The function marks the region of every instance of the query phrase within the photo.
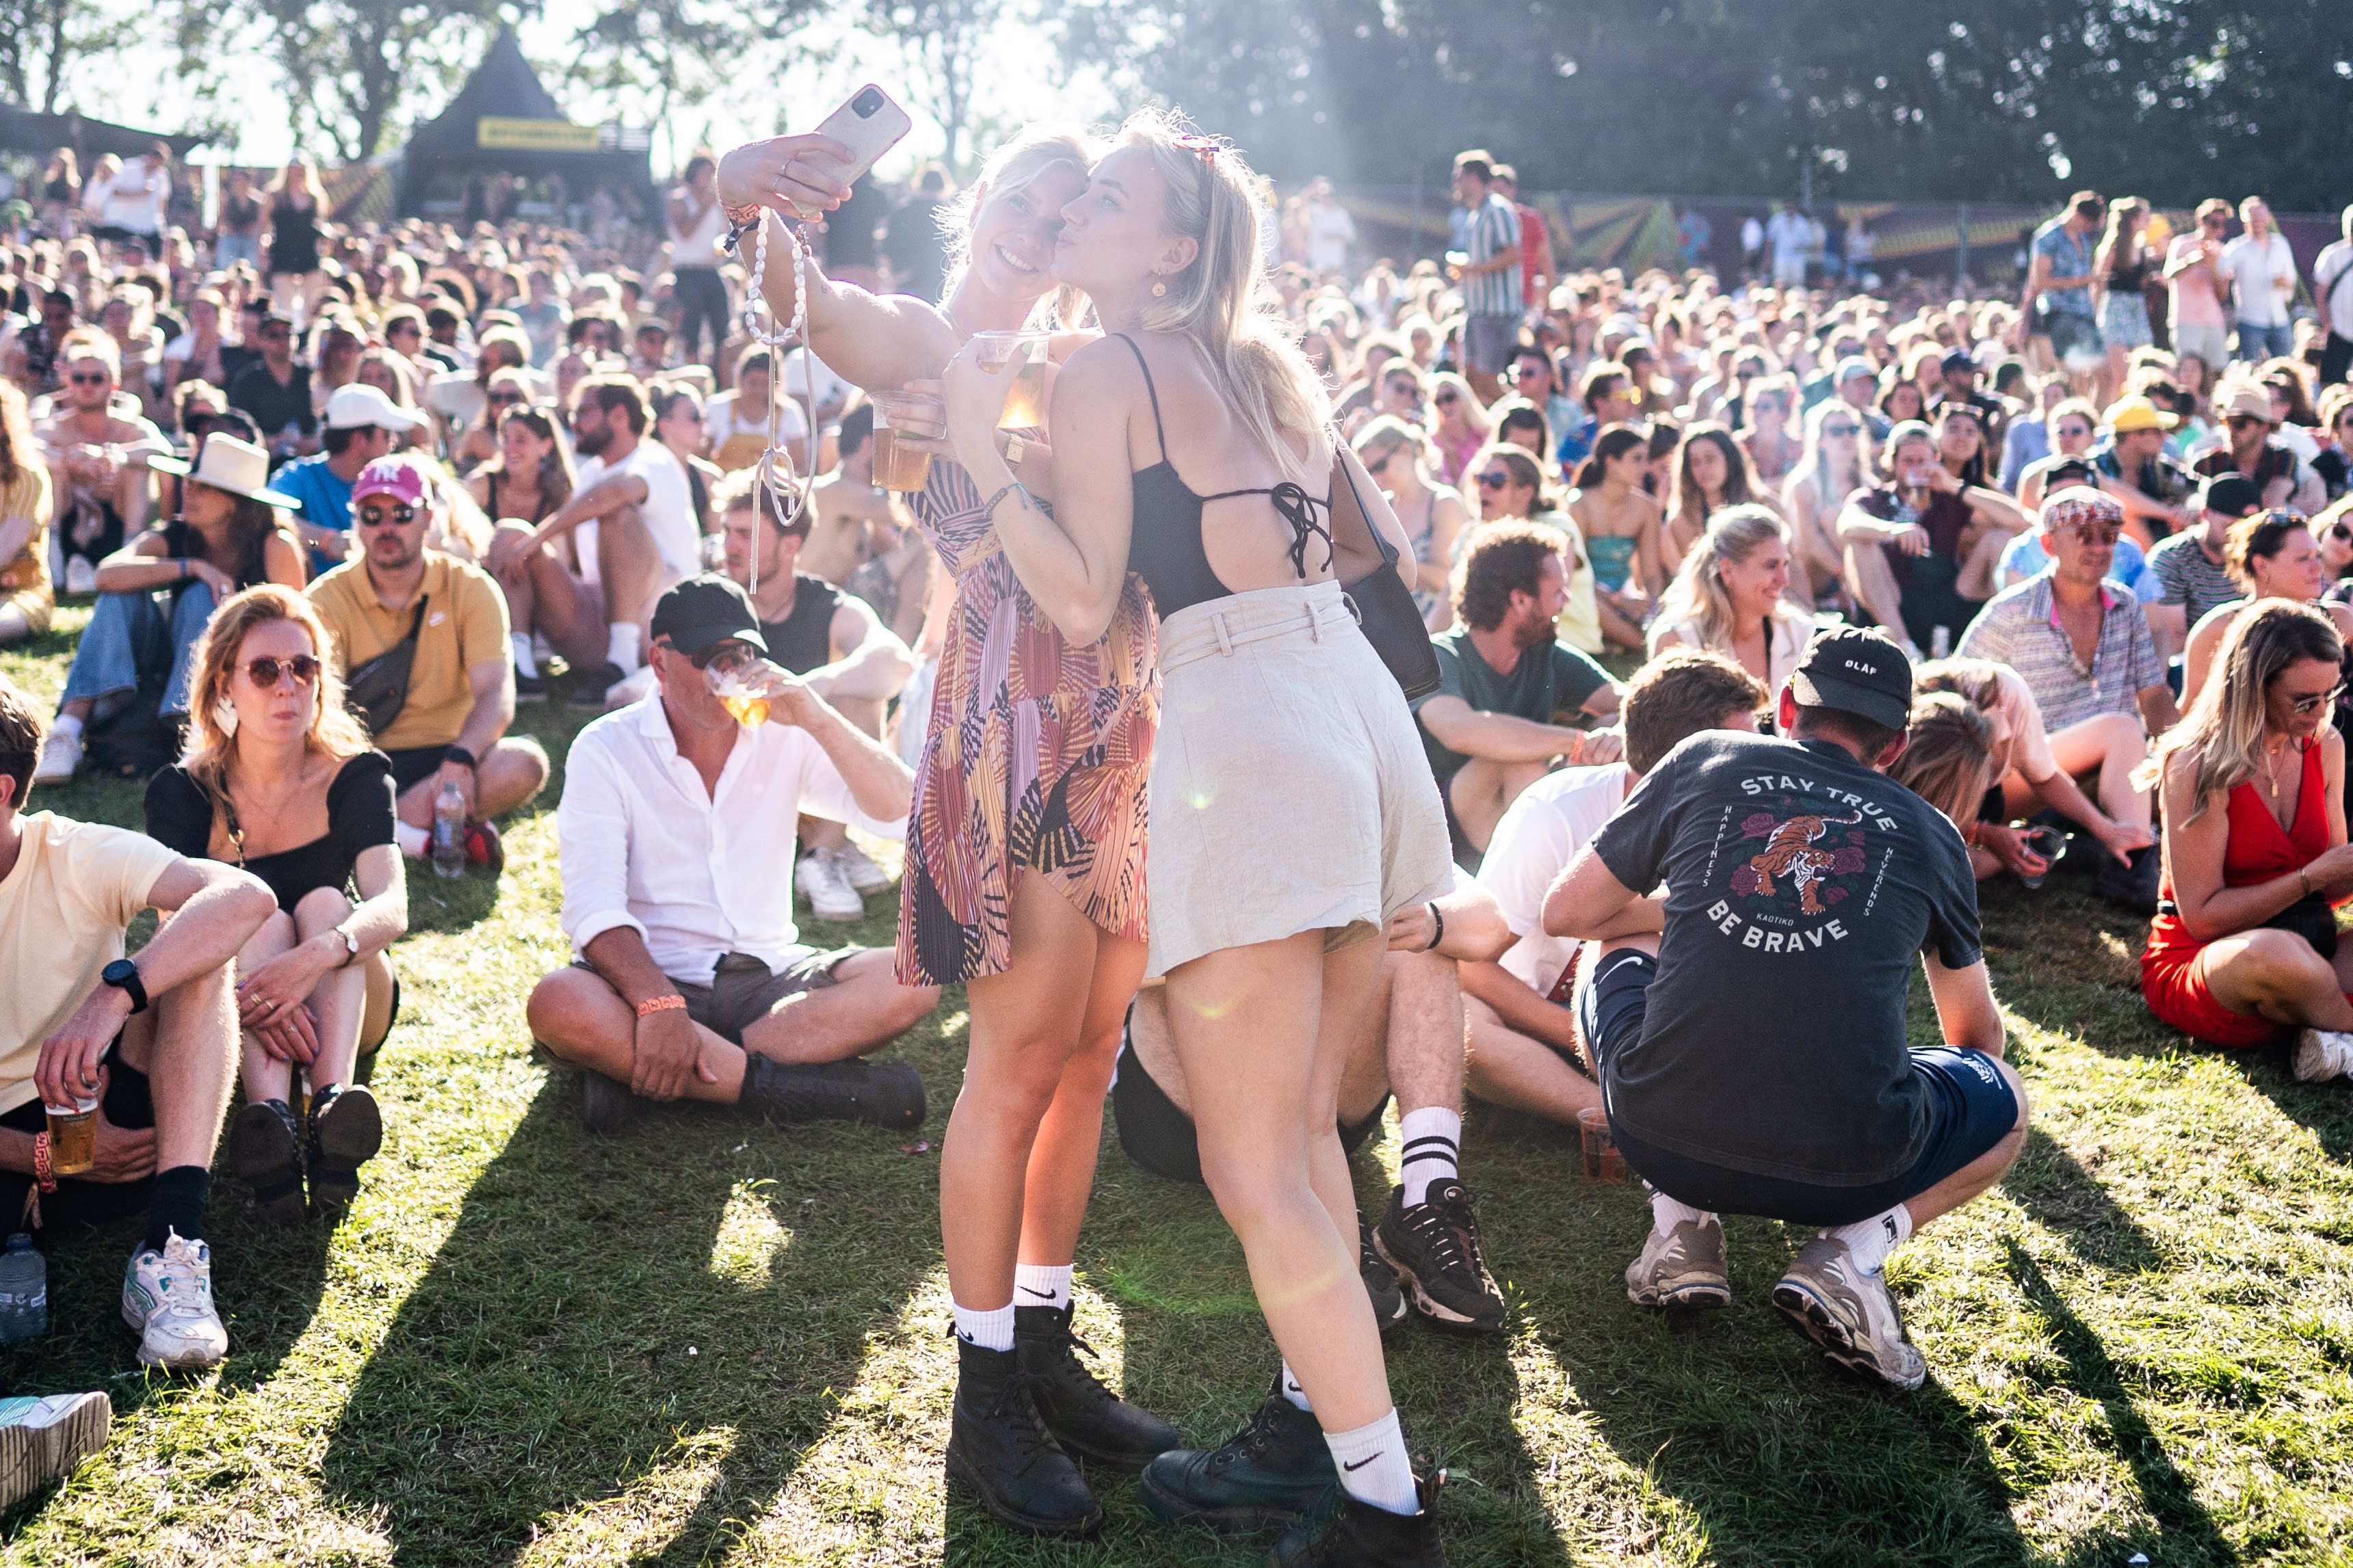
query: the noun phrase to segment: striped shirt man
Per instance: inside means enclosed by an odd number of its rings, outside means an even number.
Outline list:
[[[1961,657],[1990,659],[2011,668],[2024,681],[2042,710],[2048,731],[2054,733],[2084,720],[2114,712],[2136,714],[2141,691],[2165,686],[2165,670],[2155,651],[2145,614],[2131,590],[2113,582],[2102,583],[2102,626],[2088,669],[2079,659],[2057,614],[2053,592],[2057,563],[1994,596],[1968,626],[1956,651]]]
[[[1472,267],[1507,250],[1517,258],[1521,246],[1521,226],[1515,206],[1491,189],[1478,206],[1466,210],[1463,230],[1466,252]],[[1462,278],[1460,284],[1467,316],[1507,316],[1516,319],[1522,312],[1521,267],[1516,258],[1512,266]]]

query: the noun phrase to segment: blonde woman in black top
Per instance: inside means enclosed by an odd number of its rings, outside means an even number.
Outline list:
[[[270,885],[280,907],[237,956],[243,1107],[232,1121],[224,1147],[224,1168],[251,1184],[258,1208],[273,1224],[302,1219],[306,1176],[311,1212],[338,1217],[358,1191],[358,1167],[378,1151],[382,1121],[369,1090],[353,1082],[358,1058],[388,1031],[397,991],[385,949],[406,931],[406,876],[395,841],[392,770],[345,709],[325,629],[303,595],[272,584],[240,592],[219,608],[195,650],[189,747],[180,764],[155,774],[146,795],[147,833],[180,854],[241,866]],[[300,1121],[292,1108],[307,1079],[309,1115]]]

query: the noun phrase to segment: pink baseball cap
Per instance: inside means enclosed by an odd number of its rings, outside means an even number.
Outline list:
[[[386,495],[413,507],[423,507],[427,498],[427,485],[423,474],[406,459],[399,457],[386,457],[373,460],[363,469],[353,485],[351,498],[353,504],[368,495]]]

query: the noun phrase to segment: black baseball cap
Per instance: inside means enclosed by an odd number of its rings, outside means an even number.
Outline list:
[[[1967,370],[1975,371],[1978,367],[1973,355],[1965,348],[1956,347],[1943,355],[1940,362],[1940,370],[1946,373]]]
[[[2263,504],[2262,492],[2253,481],[2236,472],[2208,479],[2197,499],[2197,504],[2203,510],[2235,520],[2260,510]]]
[[[1913,670],[1905,651],[1880,631],[1837,626],[1818,632],[1804,649],[1790,678],[1790,689],[1799,707],[1833,709],[1852,713],[1890,729],[1902,730],[1907,726],[1913,701]]]
[[[729,577],[705,573],[677,583],[663,593],[654,609],[649,629],[654,638],[667,637],[678,652],[692,659],[723,640],[742,640],[765,654],[768,651],[755,612],[744,590]]]

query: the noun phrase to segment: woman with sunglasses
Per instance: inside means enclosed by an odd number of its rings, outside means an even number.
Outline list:
[[[2140,769],[2139,783],[2157,785],[2163,826],[2164,880],[2141,963],[2143,996],[2158,1019],[2212,1047],[2244,1048],[2267,1044],[2287,1029],[2297,1031],[2292,1070],[2302,1082],[2340,1081],[2353,1076],[2353,946],[2338,941],[2334,907],[2353,893],[2353,859],[2342,803],[2346,745],[2329,719],[2342,683],[2343,638],[2331,620],[2309,605],[2268,600],[2234,622],[2215,656],[2223,677],[2208,684]]]
[[[2052,451],[2023,469],[2016,493],[2021,507],[2031,513],[2041,507],[2053,469],[2071,460],[2086,460],[2094,445],[2099,425],[2099,414],[2088,399],[2072,397],[2060,404],[2047,417]]]
[[[1577,487],[1567,497],[1566,511],[1576,524],[1594,574],[1596,605],[1603,635],[1609,644],[1630,653],[1642,650],[1642,627],[1667,584],[1662,553],[1660,506],[1641,488],[1649,468],[1648,439],[1641,428],[1615,423],[1597,432],[1591,454],[1577,473]]]
[[[1866,430],[1862,414],[1842,400],[1831,396],[1807,412],[1803,454],[1782,487],[1783,510],[1791,521],[1792,595],[1813,608],[1839,607],[1849,602],[1845,581],[1845,551],[1836,533],[1836,518],[1846,498],[1867,484]]]
[[[1489,440],[1492,426],[1487,411],[1465,378],[1451,371],[1440,371],[1427,377],[1432,419],[1431,440],[1439,455],[1439,476],[1445,484],[1467,489],[1465,476],[1472,460]]]
[[[497,455],[500,441],[499,429],[503,416],[512,409],[531,405],[533,387],[526,373],[518,365],[504,365],[483,375],[475,414],[450,450],[450,461],[461,476],[467,476]],[[472,384],[458,383],[454,390],[444,377],[427,401],[440,400],[437,411],[449,413],[458,405],[450,400],[460,394],[476,391]],[[512,352],[511,346],[493,350],[500,356]]]
[[[1607,646],[1598,604],[1594,569],[1577,523],[1560,509],[1559,499],[1547,481],[1545,469],[1531,454],[1517,446],[1498,444],[1486,447],[1470,466],[1480,523],[1522,520],[1556,529],[1569,540],[1566,602],[1558,618],[1557,632],[1560,640],[1588,655],[1601,655]]]
[[[1385,415],[1366,425],[1352,444],[1366,472],[1388,496],[1410,541],[1416,565],[1414,599],[1432,632],[1444,631],[1453,619],[1447,592],[1455,545],[1471,516],[1457,490],[1437,482],[1428,470],[1429,443],[1421,429],[1401,418]]]
[[[297,503],[293,498],[267,489],[268,454],[260,447],[216,431],[207,436],[198,462],[181,485],[181,516],[147,531],[100,563],[97,572],[98,600],[68,672],[59,715],[46,743],[37,782],[69,781],[81,760],[83,726],[102,704],[111,713],[125,708],[142,687],[161,684],[160,715],[173,721],[189,712],[191,651],[218,604],[245,588],[270,582],[299,591],[307,580],[307,556],[285,516]]]
[[[2189,632],[2183,657],[2183,703],[2194,704],[2215,664],[2217,654],[2232,626],[2259,602],[2278,599],[2316,605],[2331,616],[2340,635],[2353,640],[2353,607],[2322,599],[2330,581],[2320,547],[2306,519],[2299,512],[2276,508],[2240,520],[2228,530],[2224,545],[2226,569],[2245,592],[2244,599],[2211,610]]]
[[[360,1058],[378,1046],[393,1023],[399,993],[386,950],[406,931],[405,873],[396,841],[392,766],[349,713],[328,658],[328,635],[308,600],[291,589],[269,584],[237,594],[221,606],[195,651],[187,752],[151,780],[145,796],[146,833],[179,854],[236,865],[262,879],[277,897],[279,910],[248,942],[237,961],[244,1106],[231,1121],[223,1147],[223,1168],[250,1184],[258,1212],[271,1225],[299,1224],[308,1213],[336,1220],[358,1193],[359,1167],[378,1152],[383,1124],[370,1091],[353,1081]]]

